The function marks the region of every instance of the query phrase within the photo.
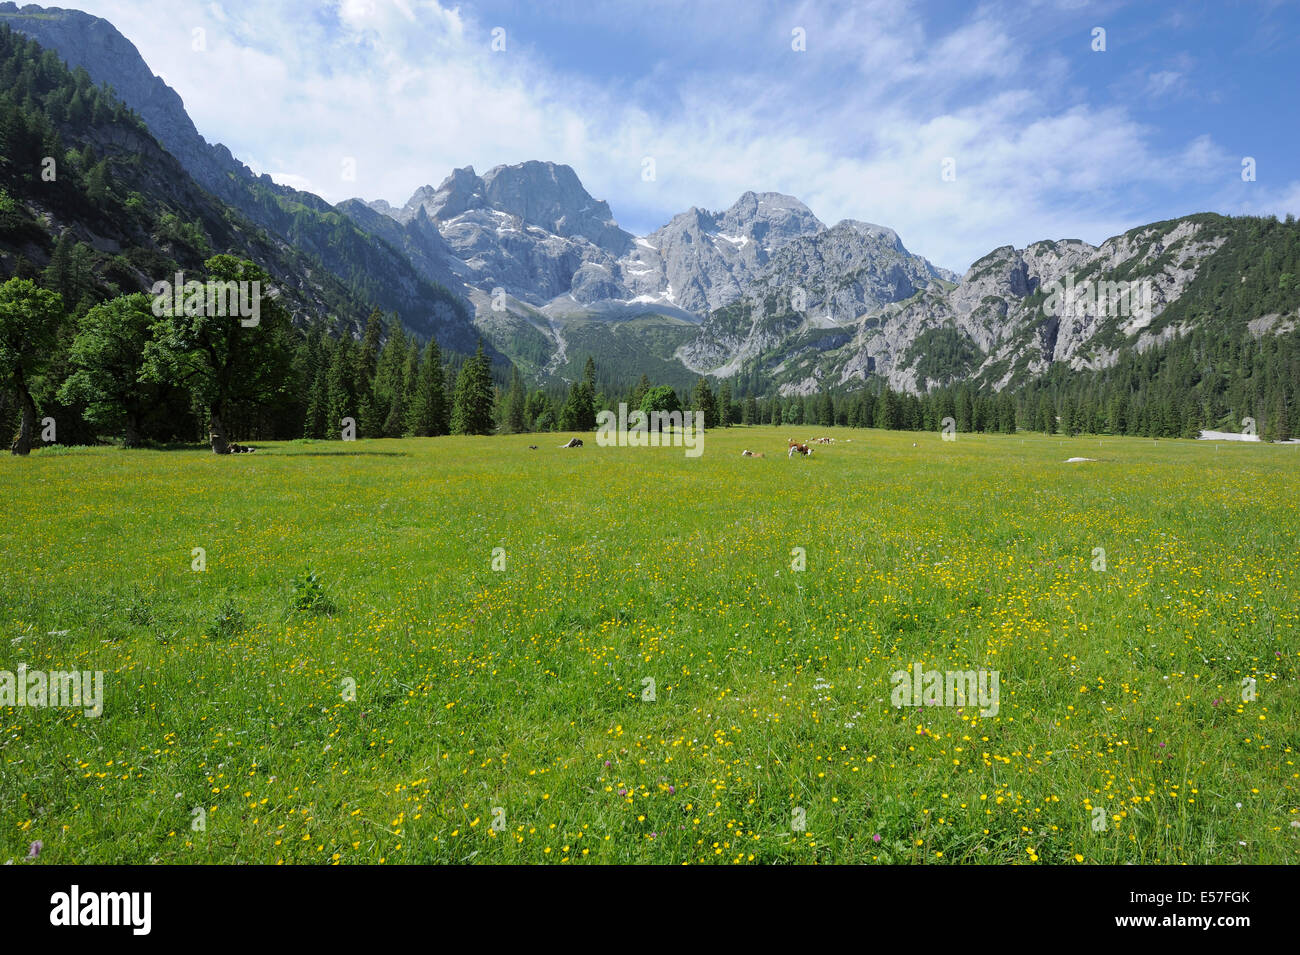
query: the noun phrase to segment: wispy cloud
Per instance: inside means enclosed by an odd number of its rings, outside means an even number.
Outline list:
[[[688,206],[726,207],[746,188],[799,195],[825,221],[856,217],[893,226],[913,250],[958,270],[996,246],[1058,236],[1099,240],[1150,218],[1200,209],[1236,173],[1238,158],[1192,117],[1170,126],[1106,92],[1122,74],[1140,70],[1145,98],[1172,96],[1187,85],[1187,66],[1170,51],[1149,49],[1147,66],[1131,53],[1093,54],[1088,39],[1099,9],[1040,3],[1029,17],[1018,4],[987,3],[954,21],[895,0],[843,3],[642,4],[589,10],[566,4],[529,10],[488,2],[449,7],[430,0],[342,0],[319,6],[284,0],[245,2],[83,0],[84,9],[110,19],[182,96],[200,131],[272,177],[337,201],[355,195],[402,203],[417,186],[440,181],[453,167],[548,159],[571,164],[592,193],[608,200],[624,227],[646,233]],[[206,51],[192,50],[193,29],[206,30]],[[941,176],[944,159],[955,161],[955,181]],[[642,178],[645,158],[654,158],[656,177]]]

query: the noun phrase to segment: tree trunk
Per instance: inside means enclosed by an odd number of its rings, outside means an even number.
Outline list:
[[[21,367],[15,373],[15,385],[21,407],[21,424],[18,432],[14,437],[11,447],[11,453],[15,455],[28,455],[30,451],[36,422],[36,410]]]
[[[214,407],[210,412],[210,431],[211,449],[214,454],[229,454],[230,450],[224,425],[222,421],[220,412]]]
[[[129,449],[138,448],[141,444],[138,420],[139,416],[133,412],[128,412],[126,416],[126,423],[123,447]]]

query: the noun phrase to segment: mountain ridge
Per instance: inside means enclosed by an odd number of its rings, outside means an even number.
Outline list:
[[[915,393],[964,381],[995,390],[1021,386],[1058,366],[1095,371],[1112,367],[1122,354],[1170,341],[1202,321],[1199,314],[1163,321],[1219,250],[1250,227],[1200,214],[1140,226],[1095,245],[1068,238],[997,247],[958,276],[909,251],[893,228],[850,218],[827,226],[793,195],[746,190],[725,210],[690,207],[644,237],[621,228],[607,201],[592,197],[570,165],[542,160],[495,166],[480,176],[471,165],[452,170],[438,186],[421,185],[400,208],[384,200],[349,199],[332,206],[320,197],[255,176],[223,147],[199,136],[176,93],[152,73],[133,45],[107,21],[76,11],[23,7],[0,2],[0,21],[54,44],[65,58],[118,89],[190,175],[282,241],[317,260],[355,292],[398,314],[414,332],[436,332],[445,345],[466,352],[479,335],[540,383],[561,376],[573,359],[569,339],[618,343],[620,365],[640,347],[648,366],[679,376],[706,375],[788,395],[854,388],[880,378],[899,391]],[[1049,312],[1045,287],[1063,281],[1152,283],[1149,313],[1138,320],[1068,307]],[[1289,306],[1277,318],[1247,314],[1248,327],[1267,332],[1290,327]],[[591,321],[618,325],[617,337],[583,331]]]
[[[463,302],[439,283],[435,274],[421,274],[404,254],[350,224],[354,221],[314,194],[277,184],[266,174],[257,176],[222,144],[209,144],[199,133],[184,108],[182,98],[149,68],[137,48],[108,21],[79,10],[29,5],[20,9],[10,0],[0,3],[0,21],[62,57],[71,68],[83,67],[95,82],[111,86],[118,98],[140,115],[152,134],[198,184],[272,234],[308,253],[355,293],[400,316],[406,326],[422,336],[437,334],[443,346],[464,353],[472,352],[477,338]],[[361,318],[351,322],[356,335]]]

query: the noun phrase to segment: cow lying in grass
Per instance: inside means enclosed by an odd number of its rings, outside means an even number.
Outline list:
[[[789,439],[788,453],[787,458],[793,457],[796,452],[803,456],[809,456],[813,453],[813,449],[807,445],[798,443],[791,439]]]
[[[559,447],[563,448],[574,448],[583,446],[582,440],[577,438],[572,438],[569,442]]]
[[[758,458],[762,458],[766,455],[760,452],[754,452],[750,450],[746,449],[742,451],[742,456],[745,456]]]

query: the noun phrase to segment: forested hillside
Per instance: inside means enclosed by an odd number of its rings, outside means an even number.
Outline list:
[[[54,423],[48,443],[73,444],[120,436],[129,442],[207,439],[212,380],[224,376],[222,431],[235,438],[295,438],[321,430],[307,423],[330,411],[333,421],[352,418],[361,436],[381,433],[392,414],[392,396],[381,381],[382,409],[374,402],[375,369],[364,364],[370,352],[353,346],[352,330],[368,326],[371,341],[385,330],[413,369],[400,320],[379,321],[374,306],[295,247],[274,238],[196,184],[109,89],[95,86],[84,70],[70,71],[54,54],[0,25],[0,279],[10,279],[0,300],[0,423],[13,434],[30,396],[30,412]],[[143,292],[181,272],[187,282],[231,278],[261,282],[261,324],[235,337],[229,328],[166,327]],[[220,361],[212,358],[202,387],[193,357],[219,345]],[[313,387],[325,386],[325,396],[313,406]],[[440,384],[445,373],[440,360],[435,377]],[[439,427],[432,411],[429,424],[411,427]],[[440,356],[436,343],[423,353]],[[407,427],[405,407],[396,416]],[[162,361],[164,343],[173,353]]]

